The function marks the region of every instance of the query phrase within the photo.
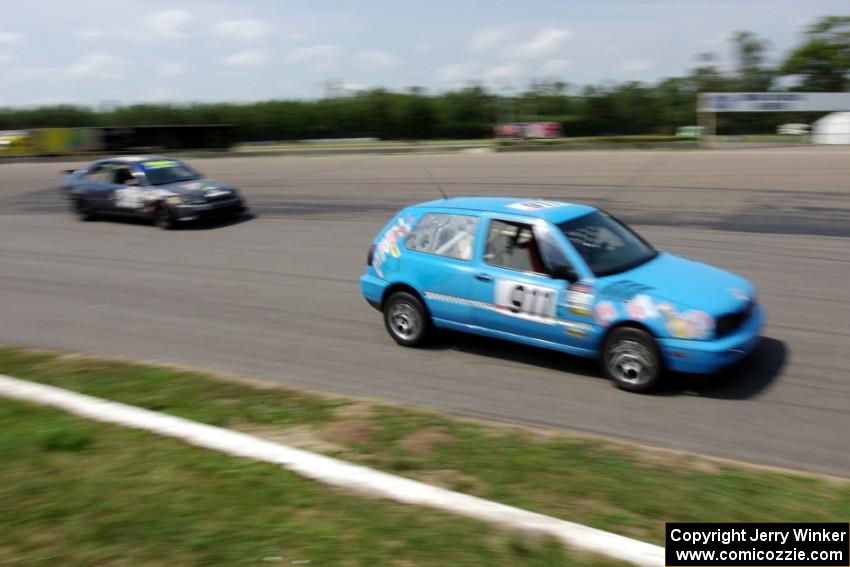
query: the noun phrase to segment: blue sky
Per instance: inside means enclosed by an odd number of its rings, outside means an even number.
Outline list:
[[[721,65],[730,65],[729,37],[737,30],[749,30],[770,41],[770,58],[779,61],[800,38],[805,27],[821,15],[848,14],[847,0],[542,0],[512,1],[434,0],[414,2],[379,0],[245,0],[241,1],[189,0],[79,0],[73,1],[42,0],[7,2],[0,28],[0,105],[20,106],[66,102],[93,105],[109,102],[170,101],[239,101],[278,98],[311,98],[323,95],[329,80],[348,89],[381,86],[398,89],[416,85],[437,92],[476,80],[501,91],[519,90],[534,78],[555,78],[575,85],[626,80],[652,81],[662,77],[681,75],[694,65],[696,53],[711,51],[721,55]]]

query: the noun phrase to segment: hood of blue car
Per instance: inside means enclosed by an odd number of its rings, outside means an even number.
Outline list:
[[[226,191],[233,192],[234,188],[227,184],[213,179],[203,178],[201,179],[157,186],[157,188],[197,198],[205,196],[208,192],[217,191]]]
[[[738,311],[747,305],[754,296],[755,291],[752,284],[744,278],[732,273],[706,264],[667,253],[660,252],[655,258],[644,264],[625,272],[601,278],[599,282],[601,296],[625,301],[638,294],[648,295],[659,301],[665,301],[680,306],[703,311],[715,316]]]

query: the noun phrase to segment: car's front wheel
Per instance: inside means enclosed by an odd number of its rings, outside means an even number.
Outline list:
[[[153,221],[157,227],[167,230],[172,230],[176,228],[177,224],[175,217],[174,212],[170,206],[166,204],[162,204],[155,209]]]
[[[79,198],[73,199],[72,206],[73,210],[79,220],[84,221],[91,221],[96,220],[97,215],[95,210],[85,199]]]
[[[622,327],[612,330],[606,339],[603,347],[602,358],[603,367],[606,375],[621,389],[633,392],[645,392],[657,385],[661,378],[663,369],[661,357],[653,337],[646,330],[630,327]]]
[[[400,345],[412,347],[423,344],[428,336],[431,324],[428,312],[421,300],[413,294],[406,292],[395,292],[384,303],[383,310],[385,326],[391,337]]]

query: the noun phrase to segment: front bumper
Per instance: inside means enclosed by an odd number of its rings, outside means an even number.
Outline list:
[[[760,305],[756,305],[749,319],[736,331],[730,335],[717,340],[689,340],[665,338],[657,341],[667,367],[673,371],[703,374],[712,374],[744,358],[758,345],[765,318],[764,308]]]
[[[244,202],[240,197],[208,203],[200,204],[180,204],[173,207],[175,218],[179,221],[188,221],[203,220],[237,215],[245,212],[247,208]]]

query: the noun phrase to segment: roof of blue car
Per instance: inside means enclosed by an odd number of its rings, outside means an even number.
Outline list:
[[[136,163],[151,161],[167,160],[170,161],[180,161],[173,157],[153,155],[123,155],[121,156],[114,156],[97,160],[98,162],[105,161],[113,162]]]
[[[429,201],[414,206],[423,208],[434,207],[472,211],[491,212],[545,219],[551,222],[562,222],[585,215],[598,209],[592,206],[547,199],[539,199],[524,197],[452,197],[452,198]]]

